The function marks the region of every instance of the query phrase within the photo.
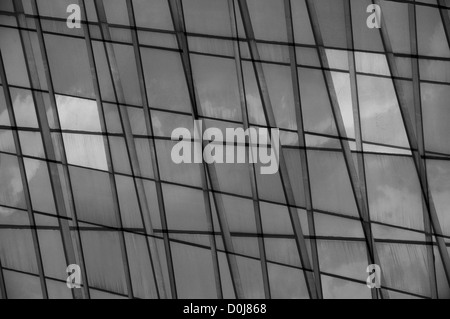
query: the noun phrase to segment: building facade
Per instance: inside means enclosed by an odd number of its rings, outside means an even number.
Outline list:
[[[338,298],[450,298],[450,0],[4,0],[0,0],[0,297],[4,298],[286,298],[323,299]],[[227,150],[245,149],[245,160],[226,163],[205,160],[177,163],[172,156],[177,141],[171,133],[181,128],[192,134],[185,144],[204,151],[209,141]],[[267,132],[264,144],[247,135],[241,140],[201,135],[211,128],[218,130],[278,129],[279,137]],[[276,154],[277,171],[264,175],[263,163],[249,159],[253,147]]]

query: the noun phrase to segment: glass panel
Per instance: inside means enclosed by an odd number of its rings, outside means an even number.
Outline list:
[[[145,237],[133,234],[125,233],[126,245],[130,267],[130,271],[134,295],[139,298],[147,298],[156,299],[158,298],[156,290],[156,286],[153,275],[153,269],[148,252],[148,248]]]
[[[131,171],[130,162],[128,154],[128,149],[125,143],[125,139],[121,137],[113,136],[109,137],[110,149],[114,171],[120,173],[131,175]]]
[[[396,156],[379,155],[370,155],[366,154],[365,158],[367,181],[367,189],[371,219],[375,221],[416,229],[423,230],[422,196],[420,185],[412,158]]]
[[[116,184],[120,208],[123,227],[130,228],[139,228],[143,228],[141,214],[138,199],[136,194],[135,185],[133,179],[129,177],[116,175]]]
[[[266,251],[266,256],[268,261],[274,262],[297,267],[301,267],[301,263],[298,249],[296,243],[294,239],[282,238],[266,238],[264,239]]]
[[[172,161],[171,156],[171,151],[173,147],[177,142],[160,140],[156,141],[156,151],[160,168],[161,179],[166,181],[175,182],[188,185],[197,186],[201,186],[201,181],[200,174],[201,164],[190,164],[184,163],[180,164],[176,164]],[[193,148],[193,145],[189,146]]]
[[[155,136],[164,136],[168,137],[172,135],[173,130],[177,128],[185,128],[190,131],[191,137],[194,134],[193,121],[191,116],[182,115],[178,114],[170,113],[166,112],[152,111],[151,116],[152,114],[152,121],[154,133]]]
[[[140,171],[142,177],[153,178],[154,176],[153,168],[151,162],[153,160],[150,151],[150,142],[148,139],[136,138],[133,140],[135,141]]]
[[[389,34],[390,39],[393,48],[393,52],[400,53],[411,54],[410,35],[410,29],[408,11],[408,5],[403,3],[397,3],[389,1],[381,1],[380,4],[382,15],[385,20],[387,31]],[[416,6],[417,9],[422,6]],[[417,28],[419,23],[417,20]]]
[[[47,34],[44,34],[44,38],[55,91],[58,93],[62,93],[70,95],[76,95],[85,97],[94,98],[93,85],[91,78],[91,73],[88,60],[86,45],[84,39],[71,38]]]
[[[344,9],[344,5],[342,1],[328,0],[316,0],[315,8],[316,7],[318,21],[320,26],[320,30],[322,35],[324,44],[325,46],[347,48],[346,35],[345,22]]]
[[[429,280],[430,272],[427,265],[427,256],[426,251],[427,247],[424,245],[400,244],[386,243],[378,243],[376,244],[381,263],[380,266],[382,270],[386,286],[407,292],[411,292],[425,296],[430,296],[430,282]]]
[[[65,258],[65,253],[63,247],[61,235],[60,231],[50,230],[38,230],[38,234],[42,257],[44,271],[47,276],[51,277],[65,281],[67,278],[67,274],[66,269],[68,265]],[[65,287],[67,288],[67,284]]]
[[[440,224],[444,235],[450,236],[450,216],[449,212],[450,202],[450,161],[427,160],[427,168],[429,187],[436,209]]]
[[[357,216],[357,212],[356,205],[343,155],[337,152],[308,151],[308,159],[310,175],[312,198],[314,208],[326,211],[337,212],[347,215]]]
[[[109,64],[109,60],[107,58],[104,45],[103,43],[96,41],[92,41],[92,45],[93,49],[96,66],[97,75],[99,83],[101,96],[103,100],[106,100],[112,102],[116,102],[117,100],[112,82]]]
[[[67,284],[64,282],[60,282],[53,280],[51,280],[47,279],[46,282],[49,299],[73,299],[72,293],[70,289],[67,289]]]
[[[50,0],[37,0],[38,10],[39,10],[39,14],[45,16],[61,18],[66,19],[68,15],[66,11],[68,6],[73,2],[70,0],[65,0],[54,2],[56,1]]]
[[[345,280],[338,278],[323,275],[321,276],[322,282],[322,287],[324,295],[324,299],[371,299],[371,293],[365,284],[362,284]]]
[[[4,89],[3,86],[0,86],[0,125],[10,126],[9,112],[8,111],[4,93]]]
[[[126,2],[125,2],[121,0],[107,0],[109,1],[103,1],[108,23],[111,24],[116,24],[129,25],[127,7]]]
[[[218,39],[202,37],[189,36],[188,41],[189,49],[191,53],[195,52],[196,53],[200,53],[198,52],[216,55],[234,57],[234,50],[232,41],[222,39],[222,38]]]
[[[179,230],[186,230],[207,231],[208,229],[202,191],[173,185],[168,185],[164,184],[163,188],[167,222],[170,229]]]
[[[210,117],[233,120],[240,121],[241,115],[235,63],[234,60],[194,55],[191,55],[193,74],[197,91],[201,105],[203,115]]]
[[[8,78],[8,84],[12,85],[16,85],[26,87],[30,87],[25,60],[21,44],[20,36],[18,30],[10,28],[0,27],[0,51],[1,49],[7,80]],[[4,17],[2,14],[2,18]]]
[[[69,167],[75,204],[77,210],[78,218],[81,220],[109,226],[116,226],[116,220],[114,214],[114,202],[108,174],[101,172],[74,167]]]
[[[31,91],[27,90],[19,89],[15,89],[11,88],[10,90],[16,122],[17,126],[30,127],[34,128],[38,128],[38,124],[36,114],[33,97]]]
[[[358,80],[359,96],[360,102],[361,122],[363,138],[366,141],[405,147],[409,146],[401,115],[392,80],[383,78],[364,76],[359,75]]]
[[[264,293],[262,275],[261,265],[259,260],[236,256],[238,266],[241,278],[245,298],[250,299],[260,299],[264,298]]]
[[[182,299],[188,298],[193,299],[201,298],[205,299],[214,298],[216,295],[215,281],[212,262],[212,258],[210,250],[203,249],[192,246],[178,244],[172,242],[171,245],[174,267],[175,276],[177,287],[178,297]]]
[[[183,0],[183,7],[187,32],[200,33],[204,33],[223,36],[231,36],[231,31],[229,6],[227,1],[217,0]]]
[[[322,73],[317,70],[302,68],[298,68],[300,88],[304,127],[305,132],[313,132],[336,135],[336,128],[327,89],[326,88]]]
[[[25,158],[24,161],[25,167],[29,188],[33,209],[38,211],[47,213],[56,214],[56,212],[50,180],[47,163],[43,161],[29,159]]]
[[[121,294],[126,294],[125,275],[119,241],[119,236],[117,232],[103,231],[81,231],[81,237],[83,246],[87,275],[90,286],[109,291]]]
[[[450,154],[450,139],[447,137],[450,136],[450,125],[448,125],[450,118],[450,111],[448,107],[448,102],[450,99],[450,91],[447,86],[422,83],[421,86],[422,108],[423,116],[423,125],[425,142],[425,146],[428,151],[431,151]]]
[[[128,106],[127,110],[130,121],[131,124],[132,122],[132,127],[131,127],[133,135],[146,135],[150,134],[147,131],[145,117],[143,108],[129,107]]]
[[[116,86],[115,88],[119,99],[118,103],[122,103],[136,105],[140,105],[142,104],[140,91],[139,87],[138,76],[135,57],[134,51],[132,46],[126,45],[113,44],[113,48],[118,70],[116,70],[116,74],[114,76],[118,77],[118,82],[120,82],[121,88]],[[121,89],[123,91],[124,97],[123,95],[124,100],[120,100]]]
[[[294,149],[284,149],[283,151],[285,158],[289,174],[289,178],[294,194],[295,202],[297,206],[305,207],[305,202],[304,179],[301,166],[300,150]]]
[[[147,90],[148,103],[150,107],[165,109],[185,111],[190,111],[190,107],[189,96],[185,77],[179,53],[145,48],[141,48],[142,60]]]
[[[167,0],[155,0],[151,1],[145,0],[133,0],[134,12],[137,26],[151,28],[173,30],[172,21]]]
[[[417,23],[417,31],[419,54],[422,55],[429,55],[450,58],[450,52],[448,42],[446,41],[444,29],[442,24],[442,20],[438,9],[424,6],[416,6]]]
[[[268,269],[271,293],[272,298],[277,299],[309,299],[309,297],[303,272],[298,269],[287,267],[282,266],[270,263],[268,263]]]
[[[108,170],[105,150],[102,136],[81,134],[63,133],[63,137],[66,153],[68,163],[71,164],[104,170]]]
[[[99,113],[98,115],[97,103],[95,101],[59,95],[56,95],[56,100],[61,128],[61,129],[83,131],[101,132]]]
[[[216,196],[221,196],[224,205],[226,217],[228,221],[230,231],[233,232],[256,233],[256,229],[255,216],[253,202],[250,200],[237,197],[222,195],[217,194]]]
[[[1,206],[0,207],[0,224],[3,225],[30,225],[27,212],[25,211],[12,209]]]
[[[12,153],[16,153],[16,150],[14,141],[12,131],[6,130],[0,130],[0,151],[3,152]]]
[[[293,97],[293,92],[291,74],[290,68],[282,66],[270,64],[263,64],[263,68],[270,98],[276,121],[277,127],[295,130],[297,129]]]
[[[265,125],[266,123],[263,107],[258,88],[254,70],[251,62],[243,61],[242,65],[242,69],[244,80],[246,99],[247,104],[246,106],[250,124],[261,125]]]
[[[283,1],[279,0],[249,0],[248,3],[248,7],[250,14],[251,21],[256,39],[287,42],[287,35],[285,19],[285,15]]]
[[[23,208],[26,207],[24,195],[24,191],[20,173],[19,168],[17,157],[4,154],[0,154],[0,180],[2,181],[0,184],[0,204],[8,206]]]
[[[368,274],[366,271],[368,264],[366,244],[363,240],[357,242],[329,240],[317,240],[317,246],[319,257],[321,271],[362,281],[366,280]]]
[[[44,152],[44,148],[41,136],[42,135],[38,132],[19,131],[19,136],[20,144],[22,151],[23,155],[26,155],[36,157],[44,158],[45,156]]]
[[[3,272],[8,299],[43,299],[40,281],[39,277],[7,270],[3,270]],[[24,286],[27,289],[23,289]]]
[[[354,42],[354,46],[356,50],[384,52],[383,45],[381,39],[380,32],[374,32],[374,29],[367,28],[367,19],[370,15],[366,11],[369,5],[374,3],[370,0],[351,0],[351,13],[353,29]]]
[[[108,133],[122,133],[122,127],[121,120],[118,109],[117,105],[112,104],[108,103],[104,103],[103,105],[105,118]]]
[[[293,234],[293,231],[288,209],[286,206],[278,205],[273,204],[264,202],[260,202],[260,211],[262,222],[263,230],[265,234]]]
[[[36,257],[31,230],[27,229],[2,229],[0,233],[0,257],[3,267],[25,272],[34,273],[38,272]]]
[[[311,25],[306,5],[304,0],[298,0],[296,1],[292,1],[291,5],[293,24],[294,35],[296,43],[309,44],[315,44],[315,42],[311,27]]]

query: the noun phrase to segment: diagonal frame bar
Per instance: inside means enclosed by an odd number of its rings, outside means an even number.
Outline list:
[[[440,7],[439,12],[440,10],[441,19],[442,21],[445,34],[449,47],[450,49],[450,18],[449,14],[450,10],[445,8],[449,8],[445,0],[437,0]]]
[[[151,136],[154,136],[152,118],[147,93],[141,53],[139,45],[139,39],[137,31],[132,0],[126,0],[128,15],[131,28],[132,40],[136,63],[139,81],[141,97],[143,104],[145,120],[147,131]],[[152,159],[152,164],[157,193],[160,212],[162,212],[161,219],[164,220],[162,224],[163,229],[168,230],[165,214],[164,200],[162,188],[156,148],[154,139],[152,137],[150,144],[150,151]],[[222,298],[222,292],[220,282],[220,275],[218,267],[217,253],[216,248],[215,239],[213,235],[210,235],[210,240],[212,252],[212,259],[214,270],[218,298]],[[211,215],[207,213],[206,216],[210,231],[212,231],[212,219]]]
[[[61,127],[59,118],[57,105],[55,97],[55,92],[53,84],[47,52],[43,34],[40,16],[36,0],[32,0],[31,4],[34,14],[38,17],[35,21],[37,36],[40,49],[41,57],[44,68],[45,77],[49,93],[49,98],[52,110],[56,114],[55,121],[58,127]],[[84,283],[82,286],[84,295],[82,296],[88,300],[90,297],[87,274],[85,265],[81,239],[79,230],[77,232],[76,241],[77,257],[80,262],[81,274]],[[61,139],[61,147],[59,147],[54,144],[55,147],[58,147],[58,153],[61,155],[62,169],[65,182],[70,180],[70,176],[67,164],[67,160],[65,152],[65,148],[63,139]],[[78,228],[78,220],[75,208],[72,189],[69,182],[65,185],[69,203],[73,213],[72,218],[75,228]]]
[[[329,97],[335,122],[337,128],[339,139],[343,154],[356,204],[368,250],[370,262],[374,264],[380,264],[378,255],[374,240],[371,234],[368,208],[368,204],[364,193],[352,155],[345,128],[331,73],[329,65],[320,28],[319,21],[314,0],[306,0],[306,4],[310,19],[314,38],[316,43],[321,67]],[[380,289],[382,298],[386,299],[390,297],[385,289]]]
[[[432,194],[426,190],[426,178],[423,174],[426,170],[424,159],[425,155],[420,153],[418,140],[414,129],[413,118],[410,113],[404,93],[399,78],[401,78],[397,66],[394,53],[392,47],[385,20],[381,18],[381,27],[379,30],[390,73],[393,79],[393,83],[407,137],[409,142],[417,174],[419,179],[423,198],[429,214],[437,244],[439,253],[441,257],[448,284],[450,285],[450,259],[440,223],[437,213]],[[372,0],[373,3],[381,6],[381,0]]]
[[[299,77],[297,65],[297,59],[294,34],[294,27],[292,13],[291,0],[284,0],[284,6],[286,21],[287,36],[289,45],[289,57],[293,89],[298,138],[300,150],[300,162],[303,179],[302,178],[308,221],[309,234],[311,238],[310,242],[313,264],[314,275],[319,299],[323,298],[319,259],[317,245],[314,216],[310,178],[308,166],[308,161],[304,128],[299,81]]]
[[[176,34],[179,48],[181,49],[181,58],[185,76],[187,83],[192,111],[192,116],[194,120],[199,120],[201,115],[201,109],[193,79],[190,61],[182,7],[180,0],[169,0],[169,5]],[[241,299],[245,298],[244,292],[234,247],[225,211],[225,207],[220,194],[213,192],[214,205],[216,210],[221,231],[227,259],[232,279],[233,288],[237,299]],[[208,178],[213,190],[219,190],[219,180],[215,169],[214,164],[205,164],[203,161],[201,173],[202,186],[207,209],[211,206],[208,190]],[[204,132],[196,132],[198,136],[202,136]],[[203,147],[207,143],[202,140]]]
[[[261,212],[256,175],[256,168],[253,163],[249,163],[248,165],[252,195],[253,206],[257,232],[258,244],[263,281],[265,297],[271,299],[270,283],[267,262],[262,224]],[[237,40],[233,42],[234,59],[236,68],[237,80],[239,92],[241,110],[241,114],[243,121],[243,127],[245,131],[250,127],[249,123],[247,103],[245,92],[243,73],[238,31],[236,14],[234,0],[228,0],[228,6],[230,17],[231,33]],[[251,134],[248,135],[245,142],[249,148],[253,147],[253,142],[257,142],[251,140]]]
[[[410,35],[411,63],[413,86],[413,96],[416,132],[418,140],[418,151],[426,162],[425,156],[424,134],[423,130],[421,93],[419,61],[417,57],[418,53],[418,46],[416,12],[416,4],[413,2],[408,5],[408,14]],[[435,300],[437,297],[437,288],[434,251],[433,246],[432,230],[430,216],[426,213],[429,209],[425,200],[422,198],[423,221],[424,226],[427,255],[427,261],[429,269],[429,277],[431,296]],[[426,194],[429,194],[429,189],[427,179],[426,163],[420,173],[425,182],[424,186]]]
[[[22,30],[19,31],[23,50],[26,62],[26,66],[32,88],[38,90],[33,90],[33,96],[45,153],[48,160],[47,163],[57,214],[65,218],[58,218],[63,247],[67,264],[77,264],[77,259],[73,241],[70,230],[70,226],[67,219],[68,215],[66,209],[62,183],[61,184],[60,174],[56,162],[56,150],[52,138],[42,93],[40,82],[31,40],[29,32],[24,30],[28,29],[22,1],[18,0],[14,0],[13,4],[17,15],[17,21],[19,26]],[[83,298],[81,289],[72,289],[73,298],[79,299]]]
[[[351,6],[351,0],[343,0],[346,31],[348,63],[349,67],[349,73],[351,97],[353,113],[355,135],[356,149],[357,153],[356,154],[359,182],[361,186],[362,197],[363,196],[368,203],[367,185],[366,181],[365,162],[363,150],[362,130],[361,126],[360,109],[358,91],[358,86],[356,70],[356,63],[354,49],[354,45],[353,28]],[[371,289],[372,299],[377,299],[377,289]],[[373,240],[372,230],[369,223],[368,232],[368,236]],[[368,222],[371,223],[370,216],[370,210],[367,206],[368,211],[367,218]],[[368,261],[372,260],[368,251]]]
[[[150,212],[143,182],[139,176],[142,176],[135,143],[132,132],[131,125],[127,109],[123,104],[125,101],[125,97],[119,72],[118,65],[113,47],[105,10],[103,0],[95,0],[95,5],[105,48],[110,74],[113,81],[114,90],[117,102],[119,105],[119,113],[121,120],[130,162],[132,168],[133,178],[137,194],[141,215],[147,234],[149,234],[148,247],[150,256],[153,263],[155,274],[157,284],[162,297],[165,298],[166,294],[163,281],[163,272],[159,257],[159,253],[150,218]],[[163,235],[164,246],[169,273],[170,287],[173,299],[177,297],[169,239],[166,232]],[[165,214],[161,219],[162,226],[165,222]],[[164,202],[159,201],[161,205]],[[164,212],[160,211],[161,215]]]
[[[87,20],[86,6],[84,0],[79,0],[79,4],[81,8],[82,16],[82,21],[86,21],[83,25],[83,31],[91,74],[93,82],[93,86],[100,122],[101,132],[107,132],[107,128],[105,115],[102,102],[102,97],[98,78],[96,70],[96,66],[90,32]],[[116,182],[114,175],[114,168],[111,151],[111,148],[108,136],[104,134],[103,139],[103,144],[105,148],[109,182],[112,194],[114,209],[115,222],[122,228],[122,222]],[[123,266],[125,271],[125,280],[127,287],[128,298],[133,298],[133,290],[128,255],[127,253],[125,237],[123,231],[118,232],[120,249],[122,257]]]
[[[304,237],[300,220],[297,211],[293,206],[295,203],[295,198],[290,180],[286,162],[284,158],[282,147],[281,148],[278,157],[281,183],[288,207],[291,221],[294,232],[297,249],[303,268],[306,283],[309,294],[312,299],[318,299],[318,289],[309,257],[305,238]],[[251,57],[254,70],[266,120],[269,127],[276,127],[276,122],[262,65],[251,21],[250,14],[246,0],[238,1]]]
[[[17,125],[13,107],[13,103],[9,89],[2,53],[0,51],[0,72],[1,84],[3,88],[10,124],[12,128],[12,133],[16,150],[20,173],[21,180],[23,187],[25,202],[27,207],[28,219],[29,219],[34,249],[37,263],[42,294],[46,300],[48,297],[47,286],[46,284],[42,258],[34,214],[32,206],[31,200],[24,162],[22,155],[21,145],[17,129]],[[7,296],[3,273],[3,269],[0,269],[1,275],[1,282],[2,296]]]

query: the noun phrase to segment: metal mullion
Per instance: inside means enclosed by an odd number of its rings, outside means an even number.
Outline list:
[[[17,158],[22,182],[24,190],[24,196],[27,208],[27,211],[30,224],[30,231],[32,235],[33,243],[39,275],[43,297],[44,299],[48,299],[48,293],[46,284],[44,271],[38,236],[31,199],[25,168],[24,161],[22,154],[20,141],[17,129],[11,129],[16,150]],[[10,122],[11,126],[16,127],[16,123],[12,101],[10,93],[2,56],[0,51],[0,75],[7,107]]]
[[[423,159],[419,151],[418,139],[415,133],[414,126],[412,119],[401,84],[396,78],[399,74],[389,35],[387,31],[387,26],[384,19],[381,19],[381,28],[379,29],[383,46],[389,69],[391,75],[394,77],[393,82],[396,98],[398,102],[401,115],[412,154],[416,171],[420,184],[423,198],[425,201],[430,218],[440,255],[442,260],[444,271],[446,275],[447,281],[450,287],[450,260],[439,219],[434,202],[432,194],[426,191],[426,180],[421,172],[425,172],[426,167]],[[371,0],[375,4],[381,5],[381,0]]]
[[[254,212],[258,236],[258,246],[259,250],[263,281],[265,296],[267,299],[271,299],[270,282],[269,278],[263,230],[259,197],[256,176],[256,168],[254,163],[248,163]],[[239,92],[241,110],[241,114],[243,121],[243,126],[246,131],[249,127],[250,129],[248,114],[247,102],[245,96],[244,77],[242,69],[242,60],[239,42],[233,40],[234,58],[236,67],[237,81]],[[239,38],[234,0],[228,0],[228,5],[230,16],[231,33],[233,37]],[[249,149],[253,148],[250,134],[246,139]]]
[[[46,162],[49,172],[50,181],[52,189],[52,194],[55,201],[56,208],[58,215],[67,216],[64,198],[58,168],[54,162],[56,158],[55,150],[53,144],[44,102],[42,92],[38,91],[33,91],[33,99],[35,107],[46,157]],[[29,31],[21,30],[19,33],[21,41],[30,83],[32,88],[36,88],[40,90],[41,86],[29,33]],[[60,226],[60,232],[66,261],[70,264],[76,264],[76,258],[69,227],[67,222],[58,218],[58,222]],[[13,3],[16,14],[16,17],[19,27],[23,28],[27,26],[27,22],[25,18],[22,2],[19,0],[14,0]],[[74,298],[82,298],[81,292],[77,288],[72,291]]]
[[[193,120],[199,120],[201,113],[201,109],[193,79],[189,55],[188,47],[181,2],[178,0],[169,0],[169,6],[171,13],[173,22],[175,29],[183,67],[185,77],[188,88]],[[221,230],[224,245],[226,252],[226,256],[229,267],[232,280],[232,284],[237,298],[241,299],[245,297],[238,265],[226,215],[224,206],[221,195],[213,191],[213,197],[219,223]],[[207,165],[202,160],[201,179],[205,202],[207,202],[207,209],[211,206],[208,188],[208,177],[212,189],[220,189],[218,178],[214,165]],[[202,138],[203,132],[196,132],[202,140],[202,148],[207,144]]]
[[[416,132],[418,140],[418,147],[419,153],[423,158],[425,164],[426,162],[425,156],[424,134],[423,130],[422,111],[419,61],[417,58],[411,57],[411,61],[413,84],[413,92],[415,115]],[[433,299],[437,299],[437,287],[435,267],[435,260],[434,256],[432,232],[430,217],[427,213],[428,208],[425,200],[422,197],[422,205],[425,239],[428,244],[427,247],[427,259],[429,270],[429,276],[431,295]],[[410,35],[410,39],[411,55],[415,57],[418,53],[418,44],[416,18],[416,10],[415,3],[408,4],[408,11]],[[427,178],[426,163],[420,173],[425,182],[424,187],[427,194],[430,192],[428,185]]]
[[[49,93],[49,97],[52,108],[56,115],[55,120],[59,128],[61,127],[58,112],[53,83],[43,34],[39,12],[37,5],[36,0],[33,0],[31,4],[32,8],[36,15],[36,30],[43,63],[46,80]],[[68,194],[70,203],[69,204],[73,210],[73,214],[72,218],[75,225],[78,226],[78,222],[74,202],[72,189],[70,185],[70,175],[68,169],[63,138],[61,141],[62,147],[59,151],[61,155],[61,159],[64,176],[67,182],[67,188],[66,190]],[[81,262],[82,276],[84,284],[83,285],[83,289],[85,298],[89,298],[88,280],[87,278],[80,234],[77,231],[77,249],[78,257]],[[57,218],[63,226],[64,230],[70,234],[69,220]],[[68,217],[67,215],[62,217]],[[75,297],[80,297],[79,295]]]
[[[294,35],[294,30],[291,4],[291,0],[284,0],[284,7],[286,19],[287,35],[289,44],[289,53],[291,74],[292,80],[294,101],[297,127],[297,132],[300,150],[300,161],[303,179],[302,178],[303,184],[305,200],[305,204],[307,213],[309,233],[312,238],[310,241],[311,251],[313,259],[313,263],[312,264],[315,276],[316,287],[319,299],[323,299],[322,285],[320,275],[320,266],[318,254],[317,242],[314,237],[316,236],[313,205],[312,201],[311,186],[308,165],[308,161],[304,128],[300,89],[298,77],[297,59]]]
[[[154,136],[152,119],[149,105],[143,68],[142,58],[140,48],[139,41],[134,14],[134,9],[131,0],[126,1],[134,51],[138,75],[141,98],[143,105],[144,116],[147,132],[151,137],[149,140],[149,145],[152,162],[152,167],[154,175],[156,191],[157,195],[161,221],[162,221],[162,228],[168,230],[167,220],[159,167]],[[211,244],[213,259],[214,271],[218,290],[218,297],[221,297],[220,277],[218,273],[217,263],[216,254],[215,240],[212,237]],[[172,297],[177,298],[174,272],[173,267],[168,270],[171,272],[169,278],[171,282]],[[163,235],[166,241],[169,241],[169,236],[165,231]],[[212,220],[208,219],[211,215],[207,214],[208,224],[212,227]],[[160,282],[162,283],[163,280],[161,271],[160,278]],[[161,284],[162,290],[165,285]],[[219,278],[219,282],[217,282],[217,278]]]
[[[131,274],[126,246],[126,242],[124,234],[119,202],[118,196],[117,185],[115,178],[114,169],[109,138],[103,106],[101,91],[97,74],[96,64],[92,44],[89,27],[87,23],[83,25],[89,62],[91,70],[91,74],[93,81],[94,90],[96,98],[95,98],[99,115],[101,128],[102,132],[105,132],[104,140],[105,150],[107,157],[108,174],[112,191],[114,208],[115,209],[116,219],[122,230],[119,230],[121,242],[121,249],[124,265],[124,269],[126,269],[126,275],[130,277],[130,285],[132,290]],[[87,20],[86,8],[84,0],[79,0],[79,2],[82,7],[82,14],[86,22]],[[149,255],[150,261],[153,267],[153,261],[150,250]],[[141,214],[141,219],[145,232],[145,223]],[[156,290],[158,297],[161,296],[157,286]],[[148,250],[149,248],[148,239],[145,240]],[[156,277],[153,269],[152,274],[154,278]],[[135,176],[128,176],[132,178]],[[151,237],[152,240],[155,240]]]
[[[317,299],[318,295],[315,278],[309,257],[306,242],[304,237],[300,220],[297,211],[290,205],[295,204],[295,199],[283,151],[282,145],[278,155],[279,167],[279,172],[284,194],[288,208],[292,225],[294,231],[297,250],[304,269],[304,275],[309,295],[313,299]],[[262,65],[257,45],[254,34],[249,11],[246,0],[243,0],[238,2],[251,57],[259,92],[260,94],[266,120],[269,127],[276,127],[276,122]]]
[[[365,202],[368,203],[367,183],[366,182],[365,163],[363,149],[362,132],[360,114],[360,109],[358,93],[358,87],[356,65],[354,50],[354,46],[353,29],[351,9],[351,0],[344,0],[344,11],[345,19],[348,56],[350,83],[350,85],[355,135],[358,176],[362,194],[365,198]],[[367,205],[367,219],[369,223],[367,229],[370,240],[372,241],[373,237],[371,225],[370,209]],[[371,289],[372,299],[378,299],[377,291],[375,289]],[[370,252],[367,251],[369,263],[374,257],[370,256]]]
[[[97,12],[101,27],[100,29],[104,40],[103,42],[107,55],[107,60],[111,77],[113,80],[115,96],[119,104],[119,114],[121,118],[123,128],[129,157],[131,165],[141,213],[143,218],[147,221],[148,230],[151,230],[150,221],[150,214],[149,207],[145,193],[145,189],[141,178],[140,165],[138,160],[137,151],[132,132],[130,119],[126,108],[119,103],[126,101],[124,94],[114,50],[112,42],[110,41],[111,37],[102,0],[95,0]],[[176,289],[170,243],[167,235],[163,233],[163,240],[169,276],[172,298],[177,298],[177,294]],[[155,240],[150,240],[150,246],[154,257],[158,256],[157,244]],[[160,222],[163,226],[166,222],[163,218]]]
[[[102,131],[107,133],[107,129],[101,96],[101,92],[97,75],[94,54],[88,24],[83,24],[84,31],[88,54],[89,62],[91,69],[91,75],[93,79],[94,89],[101,127]],[[112,191],[113,201],[116,220],[121,229],[123,229],[123,225],[118,196],[117,183],[115,179],[114,168],[108,135],[104,135],[104,142],[110,183]],[[125,236],[123,231],[119,231],[120,245],[128,294],[128,298],[134,298],[134,294],[128,257]],[[128,111],[122,111],[123,106],[119,105],[119,109],[126,141],[128,152],[128,156],[130,157],[129,135],[127,135],[126,127],[131,130],[129,123],[124,123],[128,118],[124,118],[123,113]],[[114,91],[117,103],[121,104],[119,100],[123,100],[123,94],[120,79],[115,77],[111,74],[114,81]],[[114,53],[110,54],[110,50],[114,51],[110,46],[106,47],[105,41],[102,41],[105,47],[110,73],[114,73],[111,69],[111,64],[116,63]],[[99,23],[102,28],[106,22],[106,17],[103,12],[99,12],[99,4],[95,2]],[[87,22],[84,0],[79,2],[83,8],[83,15]],[[101,29],[102,39],[103,40],[110,35],[106,36],[103,29]],[[133,181],[136,188],[137,183],[133,169]],[[117,65],[115,64],[115,70],[117,70]],[[141,201],[138,206],[141,208]],[[100,7],[103,8],[102,2]],[[103,21],[101,17],[105,17]],[[118,98],[119,93],[121,97]],[[137,195],[140,199],[139,194]],[[134,141],[132,141],[134,146]]]
[[[439,8],[440,13],[443,26],[447,41],[449,47],[450,49],[450,24],[449,9],[444,9],[447,8],[445,0],[438,0],[438,3],[441,8]]]
[[[332,77],[330,71],[325,71],[329,68],[327,55],[323,45],[324,45],[314,1],[312,0],[306,0],[306,4],[316,45],[324,79],[330,102],[334,119],[337,129],[344,159],[349,177],[363,231],[372,264],[380,264],[376,247],[370,231],[370,225],[368,211],[368,204],[359,179],[347,137],[343,120]],[[381,288],[382,298],[389,298],[388,293]]]
[[[4,280],[3,269],[2,264],[0,259],[0,295],[1,299],[8,299],[7,296],[5,281]]]

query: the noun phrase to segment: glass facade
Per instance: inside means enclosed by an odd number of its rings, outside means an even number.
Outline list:
[[[450,298],[450,0],[0,0],[0,298],[301,298],[305,299],[338,298]],[[204,161],[176,164],[170,156],[177,142],[170,136],[175,128],[185,128],[195,137],[195,121],[201,121],[204,128],[280,129],[279,167],[275,174],[261,174],[261,163],[210,164]],[[368,266],[375,264],[381,269],[381,287],[367,288]],[[248,139],[245,144],[227,138],[224,149],[253,149]],[[68,289],[71,274],[79,276],[80,288]],[[68,265],[77,265],[80,271],[68,272]],[[195,139],[185,143],[195,147]]]

